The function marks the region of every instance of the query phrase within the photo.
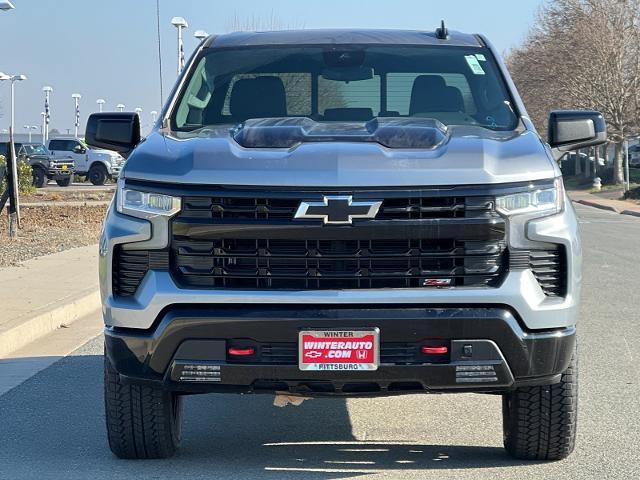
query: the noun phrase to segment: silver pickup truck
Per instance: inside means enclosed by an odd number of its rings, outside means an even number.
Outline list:
[[[141,142],[139,117],[133,113],[92,114],[85,134],[88,144],[120,152],[127,158],[100,242],[100,273],[105,329],[105,391],[108,438],[112,451],[121,458],[155,458],[172,456],[180,441],[181,401],[185,395],[204,393],[273,393],[300,396],[375,396],[405,394],[473,392],[502,395],[505,450],[518,459],[561,460],[574,450],[578,401],[576,333],[581,286],[581,245],[576,215],[564,191],[557,160],[568,150],[600,144],[606,139],[605,121],[598,112],[552,112],[547,141],[535,130],[501,58],[484,36],[451,32],[442,27],[433,31],[321,30],[227,34],[204,39],[186,67],[150,136]]]

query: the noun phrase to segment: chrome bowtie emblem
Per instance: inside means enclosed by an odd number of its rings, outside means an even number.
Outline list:
[[[381,201],[353,201],[352,196],[324,196],[323,202],[301,202],[294,216],[295,219],[322,219],[325,224],[352,224],[353,219],[375,218],[382,203]]]

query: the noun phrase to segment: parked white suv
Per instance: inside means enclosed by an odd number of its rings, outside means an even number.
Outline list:
[[[89,147],[78,139],[68,138],[63,138],[49,140],[48,147],[54,157],[72,157],[74,161],[76,174],[81,175],[86,175],[93,185],[104,185],[107,179],[117,179],[124,164],[124,158],[117,153],[109,150],[95,149]]]

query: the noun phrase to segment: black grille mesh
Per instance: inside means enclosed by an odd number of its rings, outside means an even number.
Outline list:
[[[185,197],[183,201],[183,208],[180,217],[186,219],[239,220],[292,220],[301,200],[321,200],[322,197],[304,198],[298,196],[293,198],[198,197]],[[493,209],[493,197],[476,196],[472,197],[422,197],[418,196],[404,197],[385,198],[376,219],[387,220],[397,219],[401,220],[443,218],[475,218],[492,214]],[[354,196],[354,201],[360,200]]]
[[[174,236],[172,247],[172,273],[179,284],[189,288],[309,289],[412,288],[423,286],[428,279],[446,279],[451,281],[451,286],[494,286],[500,279],[505,253],[505,242],[464,242],[446,239],[440,240],[255,240],[226,239],[203,241]]]
[[[131,296],[135,294],[146,273],[151,269],[158,270],[167,270],[169,265],[169,256],[167,251],[125,250],[120,246],[116,246],[113,255],[112,283],[114,295],[122,297]]]
[[[509,264],[511,269],[517,270],[530,269],[536,278],[545,295],[552,297],[561,297],[566,295],[567,274],[566,267],[566,254],[563,246],[559,245],[552,248],[541,250],[516,250],[512,249],[509,253],[510,257]]]

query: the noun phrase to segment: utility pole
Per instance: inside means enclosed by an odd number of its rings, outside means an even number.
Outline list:
[[[624,142],[625,162],[624,166],[625,168],[625,192],[630,190],[630,183],[629,160],[629,142],[628,138],[625,138]]]
[[[184,67],[185,63],[184,47],[183,43],[182,30],[189,27],[186,21],[183,17],[173,17],[171,21],[172,25],[176,27],[178,34],[178,56],[177,73],[179,77]]]
[[[43,116],[44,114],[43,140],[44,145],[48,139],[48,134],[50,119],[50,96],[54,89],[50,86],[44,86],[42,89],[45,95],[45,100],[44,109]]]
[[[78,132],[80,119],[79,100],[81,99],[81,95],[77,93],[75,93],[71,95],[75,102],[75,137],[77,140],[78,136]]]
[[[7,189],[0,198],[0,214],[3,209],[8,199],[9,200],[8,215],[9,233],[9,237],[13,239],[17,237],[17,232],[20,225],[18,198],[18,188],[17,169],[13,133],[13,125],[9,129],[9,143],[7,163]]]

